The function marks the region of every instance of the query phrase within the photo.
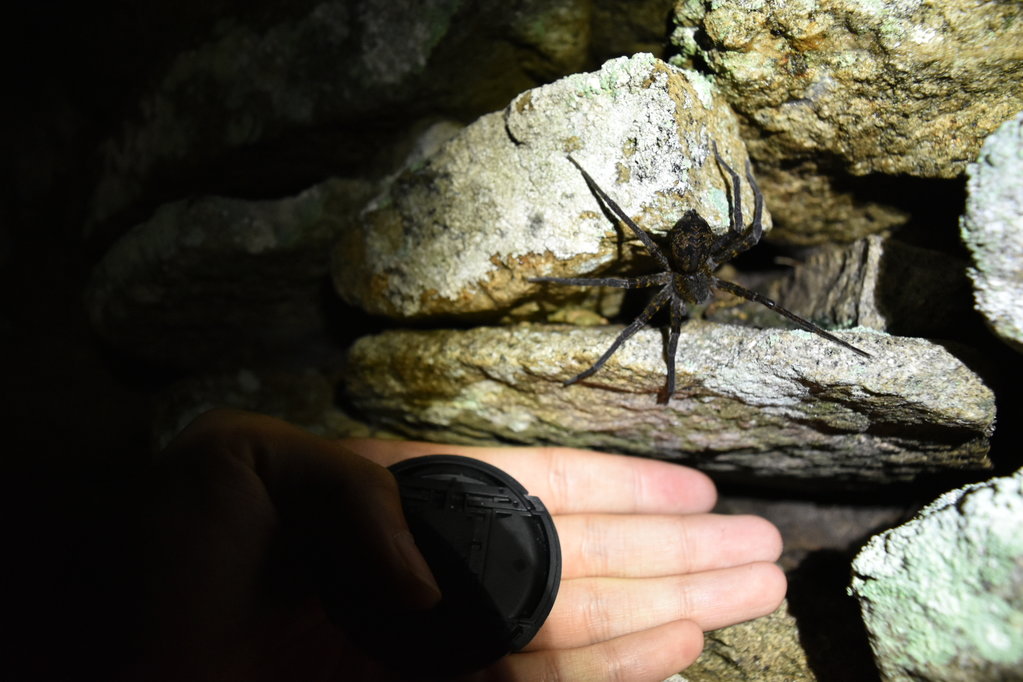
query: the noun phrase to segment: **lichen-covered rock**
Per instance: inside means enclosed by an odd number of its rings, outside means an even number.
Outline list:
[[[859,600],[882,678],[893,681],[964,682],[1023,679],[1023,469],[1011,476],[993,479],[946,493],[919,513],[913,521],[874,537],[855,559],[850,593]]]
[[[827,329],[866,327],[895,334],[931,337],[948,337],[961,328],[963,317],[970,314],[970,292],[963,261],[942,253],[873,235],[846,246],[826,246],[813,252],[788,275],[765,288],[765,294]],[[752,321],[756,326],[794,327],[775,313],[756,303],[745,303],[715,314],[710,319]]]
[[[632,255],[577,170],[565,157],[570,153],[630,216],[649,231],[664,234],[688,208],[695,208],[714,225],[727,230],[728,203],[725,181],[710,152],[713,140],[730,164],[741,170],[745,158],[735,118],[702,77],[673,68],[647,54],[608,61],[599,72],[578,74],[519,95],[505,110],[484,116],[458,134],[429,159],[399,175],[381,197],[364,212],[357,229],[345,233],[334,256],[334,281],[343,298],[374,313],[403,318],[505,312],[540,289],[525,280],[531,276],[591,273],[618,261],[630,262]],[[744,200],[751,206],[753,194],[744,186]]]
[[[808,333],[720,325],[692,320],[683,325],[676,365],[679,389],[666,407],[654,401],[664,382],[663,339],[657,330],[643,330],[622,346],[601,370],[580,384],[564,387],[562,382],[590,365],[613,342],[621,327],[578,328],[532,325],[467,330],[391,331],[359,339],[349,351],[344,387],[349,400],[365,418],[415,438],[462,443],[551,443],[680,460],[708,470],[757,481],[811,479],[864,482],[910,480],[922,472],[990,466],[986,455],[995,415],[994,396],[978,377],[942,347],[921,339],[894,337],[864,331],[838,333],[874,356],[868,360]]]
[[[1005,123],[987,139],[976,162],[967,167],[969,198],[961,222],[963,238],[973,255],[975,267],[969,271],[975,287],[976,305],[996,334],[1017,350],[1023,351],[1023,112]]]
[[[736,680],[755,680],[759,682],[813,682],[818,678],[812,671],[801,645],[796,621],[789,612],[787,603],[783,603],[776,611],[767,616],[706,633],[704,650],[698,659],[678,676],[679,682],[730,682]]]
[[[114,345],[149,360],[179,367],[198,367],[235,362],[246,356],[277,350],[323,331],[324,321],[321,300],[329,264],[329,247],[343,227],[342,218],[368,197],[368,184],[359,181],[330,180],[293,197],[275,201],[251,201],[212,197],[163,205],[152,218],[121,236],[95,268],[85,300],[93,328]]]
[[[721,0],[682,0],[676,10],[677,29],[673,39],[685,55],[708,66],[731,104],[748,122],[750,152],[760,161],[831,156],[856,176],[874,172],[948,178],[960,174],[992,130],[1023,107],[1023,7],[1018,3],[990,3],[979,0],[947,0],[938,4],[918,0],[890,3],[849,0]]]

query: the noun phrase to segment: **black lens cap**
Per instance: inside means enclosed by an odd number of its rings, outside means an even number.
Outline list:
[[[477,670],[526,645],[538,631],[554,604],[561,577],[561,550],[551,517],[539,499],[529,495],[523,486],[504,471],[481,461],[455,455],[432,455],[403,461],[389,468],[398,482],[405,516],[418,547],[434,574],[443,595],[437,607],[388,622],[386,638],[391,644],[386,662],[401,672],[426,677],[447,677]],[[403,642],[400,653],[393,646],[394,642]]]

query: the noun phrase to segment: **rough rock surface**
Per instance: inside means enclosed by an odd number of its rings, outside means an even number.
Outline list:
[[[912,502],[878,504],[844,501],[832,502],[754,497],[741,497],[723,493],[713,511],[722,514],[752,514],[767,519],[779,529],[783,538],[783,552],[778,561],[779,566],[787,572],[796,569],[800,563],[815,553],[847,554],[851,557],[870,536],[906,520],[907,514],[915,508]]]
[[[188,175],[205,177],[210,165],[219,165],[228,155],[259,145],[260,173],[274,175],[274,162],[292,172],[315,160],[327,164],[363,162],[381,142],[377,124],[386,117],[407,122],[440,111],[472,117],[503,105],[513,94],[581,67],[585,59],[589,32],[588,4],[573,0],[528,0],[509,10],[506,3],[487,0],[469,8],[457,0],[377,2],[373,0],[322,0],[295,9],[278,7],[251,17],[227,17],[197,45],[174,56],[160,81],[140,100],[139,115],[104,147],[105,166],[93,200],[92,222],[103,222],[150,192],[166,193],[168,183],[196,190]],[[234,159],[236,174],[247,171],[245,159]]]
[[[817,678],[810,669],[806,656],[801,647],[796,622],[789,612],[787,603],[783,603],[776,611],[765,617],[706,633],[704,651],[696,661],[678,675],[679,682],[725,682],[735,680],[755,680],[759,682],[814,682]]]
[[[975,287],[976,304],[996,334],[1019,351],[1023,351],[1023,112],[1004,124],[987,139],[976,162],[967,168],[969,195],[965,213],[961,220],[962,237],[973,254],[975,267],[969,271]]]
[[[117,230],[140,209],[196,193],[281,192],[319,181],[328,173],[360,171],[403,130],[420,119],[446,115],[466,122],[503,106],[517,93],[585,68],[587,61],[643,51],[663,52],[667,45],[666,26],[673,0],[539,0],[463,2],[459,0],[301,0],[285,3],[260,1],[248,3],[207,3],[201,8],[152,8],[153,27],[173,26],[178,50],[159,54],[166,68],[155,73],[137,103],[137,112],[102,146],[103,169],[92,202],[90,226]],[[120,55],[116,39],[110,53]]]
[[[765,197],[775,214],[778,229],[771,239],[798,244],[818,244],[830,241],[847,242],[897,226],[918,209],[909,198],[927,190],[896,174],[927,178],[956,178],[976,155],[986,135],[1023,107],[1023,7],[1018,3],[987,3],[980,0],[865,2],[858,0],[680,0],[676,6],[674,42],[680,50],[673,63],[711,73],[716,84],[743,121],[743,135],[764,184]],[[948,193],[936,180],[931,195]]]
[[[811,245],[829,242],[848,243],[867,235],[895,228],[906,222],[909,212],[891,202],[885,193],[870,191],[874,187],[860,188],[861,179],[851,178],[829,166],[820,159],[805,159],[783,163],[757,162],[757,171],[767,205],[772,207],[775,227],[771,234],[771,241],[800,245]],[[894,184],[886,178],[888,185]]]
[[[663,340],[658,330],[643,330],[621,347],[602,370],[580,384],[564,387],[561,382],[589,366],[617,335],[621,327],[571,327],[527,325],[459,331],[392,331],[359,339],[349,352],[345,387],[349,399],[365,418],[413,437],[444,442],[489,443],[553,443],[680,460],[713,471],[764,481],[805,479],[862,482],[906,481],[925,471],[989,467],[986,455],[995,413],[993,395],[981,380],[945,349],[922,339],[891,337],[868,331],[838,333],[875,357],[866,359],[808,333],[720,325],[692,320],[683,326],[676,366],[679,390],[667,406],[656,405],[655,398],[664,383]]]
[[[591,50],[601,62],[620,55],[629,55],[647,51],[660,57],[669,45],[666,28],[673,11],[675,0],[594,0],[591,4],[592,17]]]
[[[726,0],[710,3],[699,0],[685,0],[677,5],[675,42],[687,57],[698,59],[713,71],[719,86],[759,139],[749,141],[751,153],[759,160],[831,155],[856,175],[876,172],[934,177],[955,177],[977,153],[986,135],[1023,107],[1023,91],[1018,87],[1023,70],[1023,7],[1016,3],[989,3],[978,0],[950,0],[940,3],[911,0],[896,3],[862,2],[858,0]]]
[[[282,347],[320,332],[324,324],[321,302],[328,272],[328,250],[343,225],[338,217],[348,214],[368,196],[368,184],[358,181],[329,180],[292,198],[274,201],[251,201],[212,197],[163,205],[149,221],[136,226],[111,247],[94,270],[86,300],[93,328],[116,346],[153,361],[181,367],[203,367],[235,360],[250,351],[257,353]]]
[[[318,433],[325,433],[323,426],[332,410],[331,405],[332,393],[329,382],[316,370],[288,371],[244,368],[231,372],[190,377],[173,384],[156,395],[152,427],[152,439],[155,449],[159,450],[166,446],[174,436],[200,414],[214,408],[229,408],[253,411],[281,418]]]
[[[505,312],[542,288],[525,280],[530,276],[587,274],[634,257],[567,156],[569,152],[640,226],[663,235],[688,208],[696,208],[715,228],[728,229],[726,183],[710,152],[715,139],[723,157],[738,170],[746,161],[735,117],[702,77],[673,68],[647,54],[608,61],[599,72],[578,74],[518,95],[504,111],[480,117],[425,161],[403,172],[363,214],[358,229],[346,232],[334,255],[334,277],[337,290],[347,300],[373,313],[403,318]],[[752,194],[743,182],[746,206],[752,205]]]
[[[850,592],[859,599],[876,658],[885,680],[916,680],[951,682],[1023,679],[1023,469],[1011,476],[994,479],[946,493],[908,523],[873,538],[855,559]]]
[[[970,289],[965,273],[965,263],[949,255],[873,235],[849,245],[822,247],[813,252],[786,276],[764,288],[764,293],[784,306],[828,329],[841,329],[860,326],[896,334],[947,338],[963,325],[963,319],[971,313]],[[784,318],[756,303],[746,303],[711,317],[716,320],[738,319],[754,321],[756,326],[793,327]]]

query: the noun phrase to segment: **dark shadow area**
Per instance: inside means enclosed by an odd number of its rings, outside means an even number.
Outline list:
[[[922,248],[941,252],[968,261],[969,254],[959,237],[958,220],[965,210],[966,192],[964,178],[941,179],[904,176],[873,175],[857,176],[839,175],[835,181],[835,191],[845,191],[857,198],[894,207],[906,213],[909,217],[908,221],[893,231],[893,235],[901,241]]]
[[[810,554],[789,576],[788,600],[790,612],[797,621],[800,639],[807,656],[809,665],[820,682],[880,682],[880,677],[875,667],[857,602],[845,593],[850,577],[849,565],[853,555],[832,551],[821,551]]]

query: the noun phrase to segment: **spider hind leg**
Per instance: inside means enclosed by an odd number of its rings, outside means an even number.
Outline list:
[[[719,278],[715,278],[714,284],[717,287],[746,299],[763,305],[792,321],[804,330],[817,335],[856,353],[864,358],[873,358],[871,354],[837,337],[810,321],[784,308],[771,299],[756,292]]]
[[[671,288],[666,286],[659,291],[636,319],[622,330],[611,345],[592,366],[573,377],[563,382],[563,386],[569,386],[596,373],[608,360],[622,344],[647,324],[653,316],[671,296]]]

